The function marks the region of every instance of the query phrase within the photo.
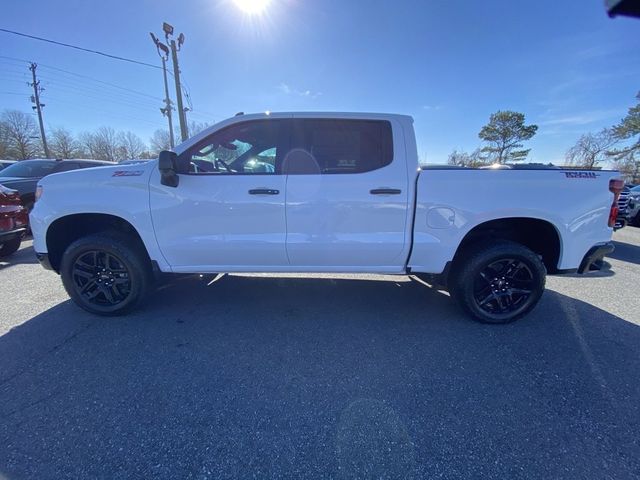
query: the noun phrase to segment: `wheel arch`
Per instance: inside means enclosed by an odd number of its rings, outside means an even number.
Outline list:
[[[50,224],[46,232],[46,242],[49,261],[53,270],[59,272],[62,256],[69,245],[76,240],[90,234],[105,232],[116,232],[127,235],[131,240],[146,256],[146,260],[151,261],[146,247],[141,236],[134,226],[124,218],[112,214],[96,213],[79,213],[64,216],[57,219]]]
[[[489,220],[477,225],[467,232],[458,246],[453,259],[454,264],[464,256],[464,251],[471,245],[481,242],[496,240],[509,240],[521,244],[541,256],[546,269],[550,273],[557,272],[562,249],[562,241],[560,233],[554,224],[547,220],[529,217],[509,217]]]

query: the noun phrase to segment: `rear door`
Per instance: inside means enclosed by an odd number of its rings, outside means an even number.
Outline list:
[[[157,170],[151,180],[150,200],[152,217],[158,243],[163,255],[174,271],[197,272],[276,270],[285,268],[288,263],[285,246],[286,231],[285,216],[285,177],[275,170],[288,142],[288,120],[271,119],[240,122],[215,132],[178,157],[179,185],[175,188],[162,185]]]
[[[409,215],[408,180],[402,130],[386,120],[322,119],[300,119],[293,121],[291,150],[283,160],[283,171],[287,176],[286,214],[287,218],[287,254],[292,268],[313,271],[378,271],[401,272],[408,252],[408,240],[405,235]]]

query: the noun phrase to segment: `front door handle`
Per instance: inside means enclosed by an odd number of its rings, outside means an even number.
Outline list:
[[[401,194],[402,191],[400,189],[386,188],[377,188],[379,189],[374,189],[370,190],[370,194],[375,195],[394,195]]]
[[[258,188],[256,189],[252,189],[248,191],[249,194],[254,195],[277,195],[281,192],[280,191],[275,189]]]

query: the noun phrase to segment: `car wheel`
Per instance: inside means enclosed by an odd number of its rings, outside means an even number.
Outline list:
[[[140,248],[136,248],[128,237],[103,233],[84,237],[74,242],[66,249],[61,262],[60,272],[65,289],[74,302],[87,311],[95,314],[108,316],[121,315],[130,311],[144,299],[152,283],[151,269],[146,253]]]
[[[512,241],[498,241],[492,244],[483,243],[464,251],[453,266],[450,293],[462,308],[475,319],[483,323],[504,324],[514,321],[526,315],[536,306],[544,290],[545,284],[546,270],[539,256],[526,247]]]
[[[19,249],[21,242],[21,238],[18,237],[0,244],[0,258],[6,257],[14,253]]]
[[[637,227],[640,227],[640,210],[635,216],[632,221],[632,224]]]

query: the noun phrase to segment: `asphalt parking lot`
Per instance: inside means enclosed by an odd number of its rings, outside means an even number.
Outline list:
[[[407,277],[226,276],[207,286],[209,279],[184,278],[162,286],[143,309],[125,318],[105,319],[90,316],[70,303],[57,276],[37,265],[30,243],[0,265],[0,479],[131,478],[583,478],[614,479],[640,478],[640,229],[627,227],[613,236],[618,248],[609,260],[613,271],[588,278],[550,277],[542,302],[531,316],[507,327],[475,324],[460,313],[447,296]]]

